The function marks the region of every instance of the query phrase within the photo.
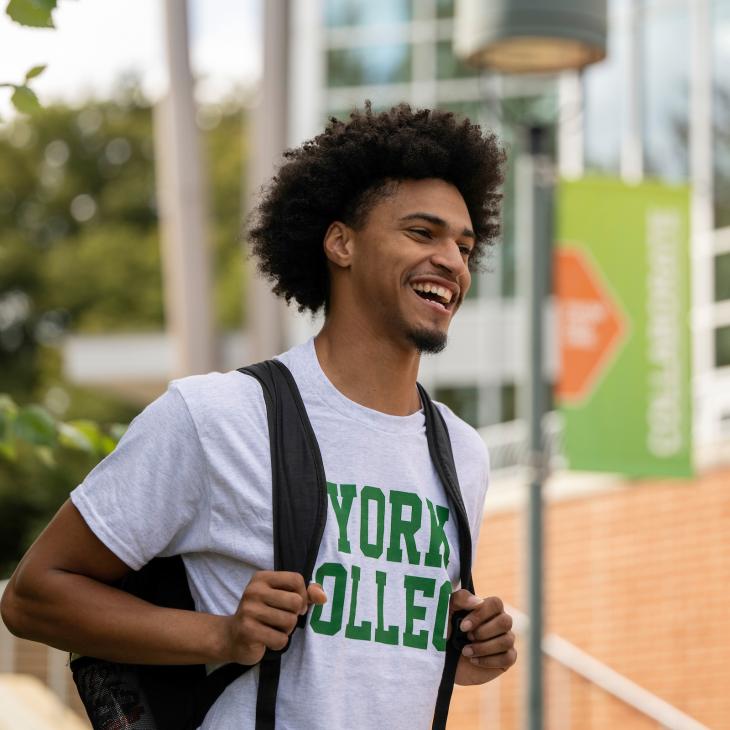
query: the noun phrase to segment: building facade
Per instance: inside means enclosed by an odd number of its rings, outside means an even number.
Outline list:
[[[730,549],[725,539],[730,513],[730,187],[730,0],[610,0],[608,57],[579,75],[571,72],[556,78],[499,78],[467,68],[453,53],[455,3],[450,0],[308,0],[293,4],[289,143],[293,145],[317,133],[329,115],[342,117],[369,98],[377,109],[403,101],[462,113],[497,131],[509,152],[502,238],[451,327],[449,347],[437,358],[422,361],[422,379],[440,399],[481,430],[491,451],[493,474],[477,560],[476,585],[484,593],[501,595],[512,605],[520,632],[526,629],[525,540],[526,429],[521,421],[521,385],[526,376],[526,319],[522,294],[520,220],[515,190],[515,164],[521,146],[516,124],[529,115],[554,124],[553,149],[558,175],[569,180],[596,173],[635,183],[648,179],[691,186],[692,364],[693,421],[696,477],[684,480],[627,480],[614,475],[575,474],[560,470],[560,418],[552,413],[547,429],[555,448],[554,471],[546,489],[546,640],[544,644],[546,727],[556,730],[600,730],[621,724],[628,729],[730,727],[730,708],[724,688],[730,681],[730,647],[722,607],[729,601]],[[525,649],[520,638],[521,660],[513,671],[481,689],[457,689],[449,727],[473,730],[511,730],[524,727]],[[546,352],[546,380],[554,380],[559,366],[553,336]],[[317,322],[291,320],[292,340],[316,329]],[[696,601],[703,618],[689,627],[692,601]]]

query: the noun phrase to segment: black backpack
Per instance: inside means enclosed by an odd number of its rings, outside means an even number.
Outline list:
[[[325,524],[327,511],[325,476],[320,451],[298,389],[290,371],[278,360],[270,360],[238,369],[261,383],[266,406],[271,449],[274,569],[302,573],[306,584],[310,582]],[[229,684],[252,667],[227,663],[207,675],[205,665],[160,666],[124,664],[83,656],[70,661],[74,679],[94,730],[112,730],[123,727],[132,730],[194,730],[201,725],[208,710]],[[473,592],[471,573],[471,538],[467,516],[461,496],[446,423],[422,386],[417,384],[425,416],[429,452],[458,523],[461,585]],[[181,555],[154,559],[138,571],[129,573],[117,586],[158,606],[195,611]],[[452,617],[451,636],[445,650],[445,664],[434,713],[433,730],[444,730],[459,656],[468,641],[458,625],[465,612],[457,612]],[[256,730],[273,730],[281,660],[282,651],[267,650],[261,661],[256,712]],[[299,616],[298,627],[304,627],[307,616]]]

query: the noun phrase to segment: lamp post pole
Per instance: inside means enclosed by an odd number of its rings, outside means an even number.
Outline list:
[[[548,455],[541,427],[546,409],[546,389],[543,375],[544,311],[548,292],[551,267],[554,174],[552,161],[547,153],[548,129],[543,125],[532,125],[528,129],[526,149],[530,152],[519,161],[518,204],[524,223],[522,238],[527,248],[524,295],[527,305],[529,364],[527,405],[529,428],[529,460],[530,472],[527,549],[528,598],[530,622],[528,637],[528,681],[525,724],[526,730],[543,730],[542,636],[543,632],[543,509],[542,488],[548,471]],[[468,63],[500,73],[518,74],[553,73],[581,69],[604,58],[606,54],[607,20],[607,0],[513,0],[457,0],[454,39],[455,52]]]
[[[527,129],[528,154],[523,166],[521,192],[523,199],[521,208],[529,226],[528,253],[526,260],[525,292],[528,314],[529,371],[527,385],[527,403],[529,430],[530,475],[528,520],[527,587],[530,622],[528,634],[528,685],[525,724],[527,730],[543,730],[543,703],[542,641],[543,631],[543,485],[547,477],[549,456],[543,435],[542,425],[546,411],[546,385],[544,377],[544,314],[550,280],[553,229],[552,222],[554,176],[553,164],[546,150],[548,130],[545,126],[532,126]]]

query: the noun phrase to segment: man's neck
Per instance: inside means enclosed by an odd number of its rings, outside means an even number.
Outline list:
[[[343,327],[329,318],[315,339],[315,350],[321,367],[327,377],[338,390],[349,399],[363,406],[391,415],[406,416],[418,411],[421,406],[416,387],[420,355],[415,348],[395,345],[352,326]]]

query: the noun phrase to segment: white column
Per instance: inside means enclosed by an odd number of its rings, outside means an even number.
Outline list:
[[[217,359],[212,311],[211,282],[207,228],[207,206],[198,129],[195,122],[195,107],[188,49],[187,5],[176,0],[165,0],[166,51],[169,73],[169,92],[155,110],[155,133],[157,193],[161,227],[166,327],[173,337],[174,363],[170,377],[176,377],[207,372],[216,368]]]
[[[322,124],[324,117],[324,87],[326,82],[325,59],[323,44],[323,0],[297,0],[291,7],[292,18],[289,34],[290,51],[288,62],[290,84],[289,89],[289,103],[287,144],[293,146],[313,137],[322,131]]]
[[[324,19],[323,0],[298,0],[291,5],[292,19],[290,27],[290,51],[288,63],[290,80],[288,102],[288,113],[289,123],[286,141],[289,146],[296,146],[322,132],[325,121],[325,91],[326,79],[324,37]],[[287,346],[302,342],[320,329],[323,320],[321,314],[313,319],[309,313],[300,314],[293,305],[286,309],[284,319],[284,338]]]
[[[714,287],[713,274],[714,256],[713,163],[713,115],[712,88],[713,82],[711,0],[690,0],[690,99],[689,130],[691,201],[691,264],[694,402],[697,406],[695,414],[696,440],[703,440],[704,432],[713,427],[704,417],[703,400],[712,397],[712,383],[714,368],[713,317]]]
[[[247,212],[256,204],[260,188],[268,182],[275,172],[287,143],[287,133],[289,125],[288,84],[290,1],[286,0],[268,0],[264,4],[264,33],[262,75],[257,104],[253,111],[251,148],[252,152],[249,170]],[[285,326],[286,304],[271,292],[272,284],[258,275],[255,258],[248,258],[247,312],[248,360],[252,362],[270,357],[286,349]]]
[[[584,173],[584,125],[582,76],[579,71],[563,72],[559,77],[558,90],[559,108],[558,129],[558,169],[560,177],[571,179],[580,178]]]
[[[621,18],[627,38],[627,61],[623,71],[623,86],[625,90],[623,113],[623,130],[621,142],[621,150],[620,169],[622,178],[627,182],[639,182],[643,177],[644,172],[643,157],[643,79],[644,75],[642,45],[643,13],[641,7],[643,0],[630,0]]]

